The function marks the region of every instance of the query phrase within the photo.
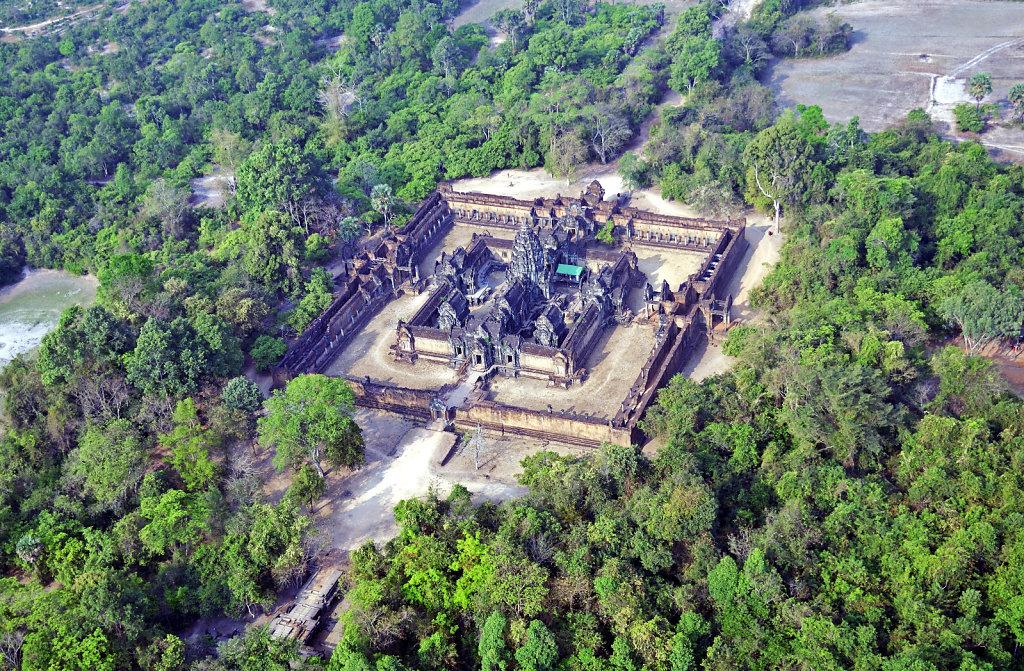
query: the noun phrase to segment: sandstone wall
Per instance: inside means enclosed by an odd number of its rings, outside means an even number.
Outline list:
[[[454,424],[461,429],[472,430],[479,424],[486,429],[504,434],[520,435],[543,439],[554,440],[587,447],[599,447],[603,442],[629,446],[634,441],[631,427],[614,426],[609,422],[567,413],[551,413],[524,409],[505,405],[490,401],[478,401],[465,410],[457,410]]]
[[[424,390],[410,389],[362,379],[347,377],[353,388],[357,405],[365,407],[393,412],[410,417],[422,419],[431,419],[430,403],[440,392],[433,390]]]

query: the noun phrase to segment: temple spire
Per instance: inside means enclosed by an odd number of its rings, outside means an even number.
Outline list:
[[[511,283],[518,279],[538,286],[545,277],[545,255],[539,238],[525,219],[515,237],[510,260],[506,272],[506,278]]]

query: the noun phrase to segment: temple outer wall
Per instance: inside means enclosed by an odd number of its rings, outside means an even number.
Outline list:
[[[430,404],[439,392],[435,390],[424,390],[412,389],[349,377],[345,377],[352,387],[355,395],[355,401],[357,406],[387,411],[409,417],[420,419],[431,419]]]
[[[491,401],[478,401],[466,409],[456,410],[454,426],[466,430],[473,430],[479,425],[484,429],[503,434],[511,434],[558,441],[588,447],[598,447],[605,442],[627,446],[634,442],[633,428],[624,426],[615,426],[608,420],[600,420],[574,415],[537,411],[504,405]]]

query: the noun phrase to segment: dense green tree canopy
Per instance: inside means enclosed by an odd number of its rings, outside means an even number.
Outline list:
[[[324,474],[322,462],[353,467],[363,463],[364,444],[361,430],[351,417],[354,406],[354,394],[347,380],[319,375],[301,375],[289,381],[284,390],[278,390],[265,402],[266,416],[259,418],[260,440],[262,444],[275,450],[274,464],[279,471],[289,467],[297,470],[304,464],[311,464],[322,478]]]

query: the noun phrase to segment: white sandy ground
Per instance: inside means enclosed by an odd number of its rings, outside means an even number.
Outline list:
[[[218,171],[217,173],[189,180],[192,193],[189,204],[195,207],[221,208],[225,204],[229,190],[231,176]]]
[[[338,549],[351,551],[371,540],[388,539],[398,532],[392,509],[402,500],[422,497],[432,488],[441,496],[447,495],[456,481],[462,481],[473,494],[477,504],[483,500],[501,500],[523,495],[527,489],[509,480],[502,481],[473,476],[454,477],[437,464],[457,440],[454,433],[438,431],[417,427],[408,431],[394,449],[394,456],[378,455],[366,466],[351,476],[345,484],[352,497],[344,500],[324,518],[334,545]]]
[[[772,219],[758,213],[748,211],[746,237],[749,245],[728,286],[728,291],[734,298],[732,312],[733,324],[754,322],[759,316],[750,308],[750,291],[759,285],[779,259],[785,235],[776,233],[769,237],[768,233],[773,227]],[[730,370],[735,360],[723,354],[720,344],[711,344],[704,340],[695,351],[681,373],[697,381]]]

